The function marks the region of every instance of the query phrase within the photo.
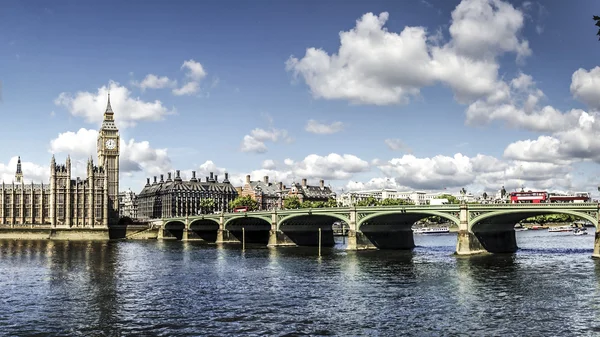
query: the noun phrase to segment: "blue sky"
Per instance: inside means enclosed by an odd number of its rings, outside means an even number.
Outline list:
[[[600,153],[596,115],[600,100],[600,67],[596,70],[599,44],[592,18],[600,9],[593,1],[502,2],[489,0],[439,1],[295,1],[217,2],[165,1],[125,2],[35,1],[26,3],[11,0],[0,3],[0,72],[4,145],[0,150],[0,173],[5,181],[12,181],[17,154],[24,160],[25,178],[47,181],[51,152],[62,162],[68,153],[80,162],[95,152],[95,136],[106,100],[107,86],[111,86],[113,104],[123,143],[121,189],[140,190],[147,177],[171,170],[229,173],[239,182],[245,174],[287,183],[304,178],[315,184],[322,177],[338,190],[390,187],[401,189],[449,190],[495,191],[498,187],[596,191]],[[314,54],[307,53],[308,47],[322,50]]]

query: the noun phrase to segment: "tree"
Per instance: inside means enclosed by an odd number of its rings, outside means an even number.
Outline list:
[[[301,208],[313,208],[313,203],[310,201],[303,201],[301,204]]]
[[[200,203],[201,211],[203,214],[207,214],[213,209],[215,205],[215,201],[211,198],[204,198],[206,199],[201,199]]]
[[[500,192],[501,192],[501,198],[504,199],[507,193],[507,192],[504,186],[502,186],[502,188]]]
[[[457,198],[449,194],[443,194],[439,196],[438,195],[437,199],[447,199],[449,204],[459,204],[460,202]]]
[[[600,27],[600,16],[594,15],[593,18],[594,21],[596,21],[596,26]],[[599,29],[596,35],[600,36],[600,31],[600,29]],[[600,37],[599,36],[599,39],[600,41]]]
[[[248,195],[249,196],[239,196],[235,199],[229,204],[231,208],[242,207],[248,207],[249,212],[250,211],[254,211],[258,209],[258,202]]]
[[[387,198],[378,203],[380,204],[378,205],[385,206],[405,205],[412,205],[413,203],[407,200],[403,199],[402,199]]]
[[[370,196],[365,199],[361,200],[356,203],[356,206],[376,206],[380,203],[372,196]]]
[[[335,199],[331,198],[326,202],[324,207],[332,208],[334,207],[338,207],[337,201]]]
[[[291,197],[286,198],[283,203],[284,208],[287,209],[298,209],[302,206],[301,205],[299,198],[295,196],[291,196]]]

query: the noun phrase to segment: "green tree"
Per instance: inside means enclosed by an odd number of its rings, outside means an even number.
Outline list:
[[[338,204],[336,200],[332,198],[331,198],[325,203],[325,207],[330,208],[338,207]]]
[[[248,195],[249,196],[239,196],[235,199],[229,204],[231,209],[238,207],[248,207],[249,212],[250,211],[254,211],[258,209],[258,202]]]
[[[326,207],[326,203],[323,201],[315,201],[317,202],[312,202],[312,203],[311,207],[314,208],[322,208]]]
[[[600,27],[600,16],[594,15],[593,18],[594,21],[596,21],[595,27],[596,26]],[[599,29],[596,35],[600,36],[600,31],[600,29]],[[599,39],[600,41],[600,37],[599,36]]]
[[[405,205],[410,205],[414,204],[410,201],[403,199],[402,199],[387,198],[378,203],[380,204],[378,205],[385,206]]]
[[[365,199],[361,200],[356,203],[356,206],[363,206],[361,207],[368,206],[375,206],[379,205],[379,203],[374,197],[370,196]]]
[[[294,196],[292,196],[287,198],[286,198],[283,203],[284,208],[287,209],[298,209],[302,206],[298,197]]]
[[[438,195],[437,199],[447,199],[449,204],[459,204],[460,202],[457,198],[449,194],[443,194],[439,196]]]
[[[201,199],[200,203],[201,211],[203,214],[207,214],[213,209],[215,205],[215,201],[211,198],[204,198],[206,199]]]
[[[313,207],[313,203],[310,201],[303,201],[301,204],[301,208],[311,208]]]

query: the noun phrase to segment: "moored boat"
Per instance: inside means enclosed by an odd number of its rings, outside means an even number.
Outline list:
[[[548,232],[569,232],[573,231],[573,227],[569,226],[571,225],[565,225],[567,226],[562,226],[552,227],[548,229]]]
[[[432,228],[427,227],[423,227],[421,228],[414,228],[412,229],[414,234],[435,234],[448,233],[450,232],[448,227],[430,227]]]

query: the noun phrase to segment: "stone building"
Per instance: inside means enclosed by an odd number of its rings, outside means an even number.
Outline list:
[[[87,163],[87,177],[83,179],[72,177],[70,156],[67,155],[66,164],[57,164],[53,155],[50,164],[50,181],[46,184],[25,183],[21,165],[21,161],[19,157],[14,181],[10,183],[2,182],[0,193],[0,224],[7,225],[45,225],[64,228],[77,227],[107,227],[118,222],[119,150],[119,134],[114,122],[114,113],[110,104],[110,94],[109,96],[103,122],[98,136],[97,149],[99,165],[95,166],[91,157]]]
[[[137,207],[136,194],[129,189],[126,191],[119,193],[119,213],[120,217],[127,217],[133,219],[137,219]]]
[[[246,175],[245,183],[242,188],[241,196],[249,196],[258,203],[258,210],[266,210],[281,209],[284,189],[283,183],[280,182],[276,184],[269,182],[269,177],[265,176],[262,181],[251,181],[251,175]]]
[[[325,181],[321,179],[318,186],[312,186],[307,184],[307,179],[302,179],[301,184],[294,183],[288,188],[284,188],[283,193],[283,199],[293,196],[298,197],[300,202],[308,201],[313,202],[323,201],[324,203],[330,199],[336,199],[336,193],[332,191],[329,186],[325,186],[324,182]]]
[[[228,173],[225,173],[225,179],[221,182],[218,181],[218,176],[210,172],[210,176],[204,181],[196,178],[196,172],[192,170],[192,177],[189,181],[185,181],[181,178],[180,171],[176,170],[174,179],[172,173],[168,172],[166,181],[163,174],[160,175],[160,179],[158,182],[155,175],[152,184],[147,177],[147,183],[137,197],[137,208],[138,218],[156,218],[175,217],[217,212],[229,211],[229,203],[237,197],[238,193],[233,185],[228,181]],[[209,207],[206,206],[208,199],[212,199],[213,205]]]

